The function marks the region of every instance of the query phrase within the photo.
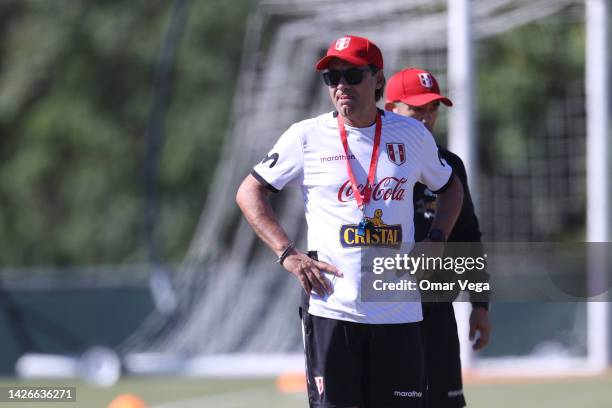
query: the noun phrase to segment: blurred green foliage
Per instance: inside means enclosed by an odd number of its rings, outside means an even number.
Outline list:
[[[512,222],[530,227],[514,225],[502,232],[504,221],[495,219],[484,220],[490,226],[499,223],[497,239],[566,240],[584,240],[586,220],[586,171],[585,154],[586,144],[585,63],[586,43],[583,5],[573,5],[559,13],[501,34],[479,41],[477,48],[477,80],[479,153],[481,174],[496,183],[501,181],[517,199],[512,204]],[[495,202],[494,197],[483,195],[480,199],[482,206]],[[496,193],[504,197],[503,190],[498,188]]]
[[[147,120],[152,104],[155,64],[171,17],[173,1],[154,0],[4,0],[0,2],[0,266],[115,264],[146,261],[143,235],[144,183]],[[188,17],[172,73],[172,83],[165,120],[164,143],[157,180],[160,194],[156,232],[163,260],[175,263],[182,258],[196,226],[227,129],[250,0],[190,0]],[[511,172],[524,167],[529,143],[547,132],[551,101],[564,101],[583,94],[584,34],[583,16],[570,11],[477,42],[478,133],[481,139],[481,167],[484,172]],[[583,225],[582,214],[573,225]]]
[[[174,2],[159,0],[90,1],[86,0],[2,0],[0,6],[0,266],[55,265],[80,265],[106,263],[142,262],[147,257],[143,246],[144,170],[147,119],[151,106],[155,65],[170,19]],[[160,199],[156,231],[164,259],[173,262],[181,259],[194,230],[218,156],[230,113],[235,80],[239,67],[249,0],[189,1],[189,13],[174,65],[164,132],[164,148],[158,178]]]
[[[479,41],[477,49],[478,80],[477,85],[479,134],[481,139],[481,156],[484,160],[484,171],[495,169],[503,171],[524,167],[528,156],[528,143],[550,132],[550,120],[555,104],[567,102],[574,98],[583,98],[584,91],[585,34],[582,8],[575,7],[569,12],[561,13],[527,25],[516,28],[509,32]],[[579,116],[585,111],[575,111],[574,115]]]

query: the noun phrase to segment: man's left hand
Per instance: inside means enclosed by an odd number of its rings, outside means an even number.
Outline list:
[[[489,313],[485,308],[479,307],[474,307],[472,310],[469,321],[470,326],[469,337],[470,341],[473,341],[478,333],[479,335],[472,347],[475,351],[483,349],[489,343],[491,332],[491,325],[489,317]]]

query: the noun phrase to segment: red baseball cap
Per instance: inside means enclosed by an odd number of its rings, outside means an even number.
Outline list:
[[[387,82],[386,89],[386,102],[402,102],[408,105],[415,106],[421,106],[434,101],[440,101],[447,106],[453,106],[450,99],[440,94],[439,86],[434,76],[430,73],[424,70],[413,68],[407,68],[391,76]]]
[[[346,35],[332,42],[328,48],[326,56],[319,60],[315,66],[316,70],[322,70],[328,67],[330,61],[334,58],[340,59],[355,65],[367,65],[371,64],[382,70],[383,66],[383,58],[380,49],[372,42],[366,38],[350,35]]]

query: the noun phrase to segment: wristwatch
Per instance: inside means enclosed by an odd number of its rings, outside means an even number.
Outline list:
[[[428,233],[427,237],[430,241],[437,242],[445,242],[446,238],[443,231],[442,230],[437,228],[432,228]]]

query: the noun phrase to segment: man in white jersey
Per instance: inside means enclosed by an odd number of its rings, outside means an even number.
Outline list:
[[[377,46],[366,38],[345,35],[331,43],[326,55],[315,66],[322,74],[335,110],[294,124],[280,138],[261,163],[257,164],[239,187],[236,199],[246,218],[260,238],[277,254],[279,263],[299,280],[306,295],[300,311],[303,325],[310,407],[347,407],[421,407],[423,394],[423,360],[418,323],[422,318],[420,302],[363,302],[360,296],[362,250],[379,247],[395,248],[414,242],[412,190],[415,182],[421,182],[438,194],[438,212],[432,227],[432,237],[443,239],[453,227],[461,206],[463,190],[448,164],[440,160],[433,137],[422,124],[415,120],[377,109],[376,102],[382,95],[385,82],[382,54]],[[296,248],[279,223],[268,199],[269,192],[278,192],[291,183],[301,188],[308,227],[308,253]]]

